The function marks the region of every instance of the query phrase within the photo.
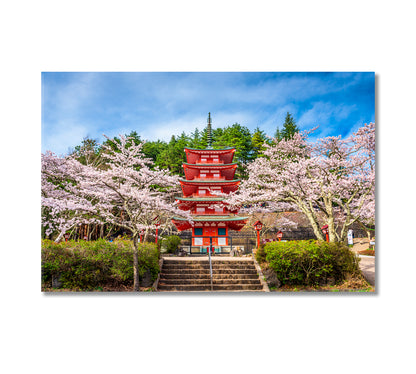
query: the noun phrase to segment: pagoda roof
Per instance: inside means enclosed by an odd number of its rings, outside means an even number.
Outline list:
[[[219,215],[213,216],[205,215],[201,216],[197,215],[192,218],[193,222],[227,222],[229,228],[238,231],[242,229],[245,225],[249,217],[227,216],[223,216]],[[181,231],[192,228],[194,225],[190,223],[188,219],[180,217],[173,217],[172,221],[179,230]]]
[[[196,198],[197,197],[188,197],[190,198],[182,197],[177,197],[176,200],[185,201],[191,201],[206,202],[217,201],[221,201],[225,198],[221,197],[203,197],[205,198],[200,197]]]
[[[222,164],[206,163],[194,163],[196,164],[188,163],[184,162],[183,165],[188,167],[195,168],[218,168],[218,169],[223,168],[229,168],[237,165],[237,163]]]
[[[179,181],[180,183],[189,184],[195,185],[196,183],[198,185],[202,183],[213,184],[231,184],[233,185],[241,181],[241,179],[226,180],[210,179],[200,179],[188,180],[180,178],[179,177]]]
[[[193,216],[192,217],[192,221],[197,222],[214,222],[233,221],[241,221],[248,220],[248,217],[233,216],[225,215],[195,215]],[[180,221],[188,221],[188,219],[187,218],[179,217],[172,217],[172,219]]]
[[[232,151],[236,151],[234,147],[227,147],[219,149],[208,148],[204,149],[199,149],[184,147],[185,151],[190,151],[194,153],[205,153],[210,152],[208,153],[217,152],[224,153],[228,153]]]
[[[235,214],[240,210],[236,207],[230,209],[229,204],[223,201],[224,197],[209,197],[201,198],[176,198],[177,204],[179,209],[184,210],[189,210],[196,206],[200,204],[210,206],[208,207],[210,210],[212,205],[218,204],[222,205],[227,208],[228,212]],[[215,214],[215,216],[224,216],[224,211],[220,214]],[[212,213],[207,215],[208,216],[212,216]]]

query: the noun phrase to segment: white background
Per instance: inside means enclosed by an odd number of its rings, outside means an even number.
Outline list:
[[[31,1],[3,2],[0,8],[1,62],[1,158],[2,162],[1,267],[2,304],[1,311],[1,370],[6,373],[123,373],[128,371],[152,373],[256,373],[260,372],[317,373],[411,372],[414,368],[415,309],[414,305],[415,227],[414,219],[415,101],[414,13],[410,1],[350,1],[344,3],[329,1],[227,1],[156,1],[140,5],[135,1]],[[186,296],[153,294],[139,295],[43,295],[40,290],[40,175],[41,71],[376,71],[376,109],[378,174],[377,203],[377,294],[331,294]]]

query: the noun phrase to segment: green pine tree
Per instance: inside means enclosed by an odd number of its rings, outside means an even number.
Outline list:
[[[281,141],[283,138],[282,134],[279,128],[279,126],[278,126],[274,135],[274,139],[275,138],[278,140],[276,141]]]
[[[283,129],[281,132],[282,138],[286,139],[287,140],[292,138],[295,133],[299,132],[299,128],[298,128],[294,119],[291,114],[288,111],[287,113],[284,124],[283,125]]]
[[[203,133],[198,130],[200,129],[196,128],[195,127],[195,131],[191,133],[189,147],[191,148],[198,149],[202,149],[202,140]]]
[[[176,137],[173,135],[170,141],[165,149],[157,155],[156,165],[162,168],[170,170],[174,174],[182,176],[184,175],[183,164],[186,160],[186,156],[184,150],[184,148],[189,146],[190,138],[183,132],[180,136]]]
[[[253,160],[259,156],[259,155],[266,149],[263,144],[267,142],[267,138],[265,133],[257,126],[254,132],[251,140],[253,152],[252,158]]]
[[[143,146],[143,152],[146,157],[150,158],[155,162],[156,162],[159,154],[164,151],[167,147],[168,146],[166,142],[159,140],[155,141],[147,141]]]
[[[237,162],[238,164],[236,175],[237,178],[247,178],[248,176],[246,168],[251,159],[253,151],[252,144],[252,134],[248,128],[235,122],[232,126],[228,126],[224,128],[217,128],[213,130],[213,148],[218,149],[228,147],[235,147],[236,151],[234,155],[233,162]]]

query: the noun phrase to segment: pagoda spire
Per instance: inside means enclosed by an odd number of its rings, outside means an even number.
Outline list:
[[[207,131],[207,135],[208,149],[212,149],[212,133],[211,120],[210,111],[208,117]]]

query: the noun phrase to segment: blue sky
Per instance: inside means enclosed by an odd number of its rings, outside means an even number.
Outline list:
[[[51,150],[59,155],[66,154],[68,150],[80,144],[83,138],[88,137],[103,141],[103,134],[111,137],[129,133],[134,130],[145,140],[169,140],[172,134],[177,136],[184,130],[188,135],[197,127],[201,130],[206,126],[207,112],[211,112],[213,127],[224,127],[237,122],[253,130],[258,127],[269,135],[273,135],[278,125],[281,129],[287,112],[292,114],[301,130],[320,126],[312,138],[334,135],[347,136],[364,124],[375,120],[375,73],[268,73],[264,72],[184,73],[149,72],[135,73],[46,73],[42,75],[42,151]]]

